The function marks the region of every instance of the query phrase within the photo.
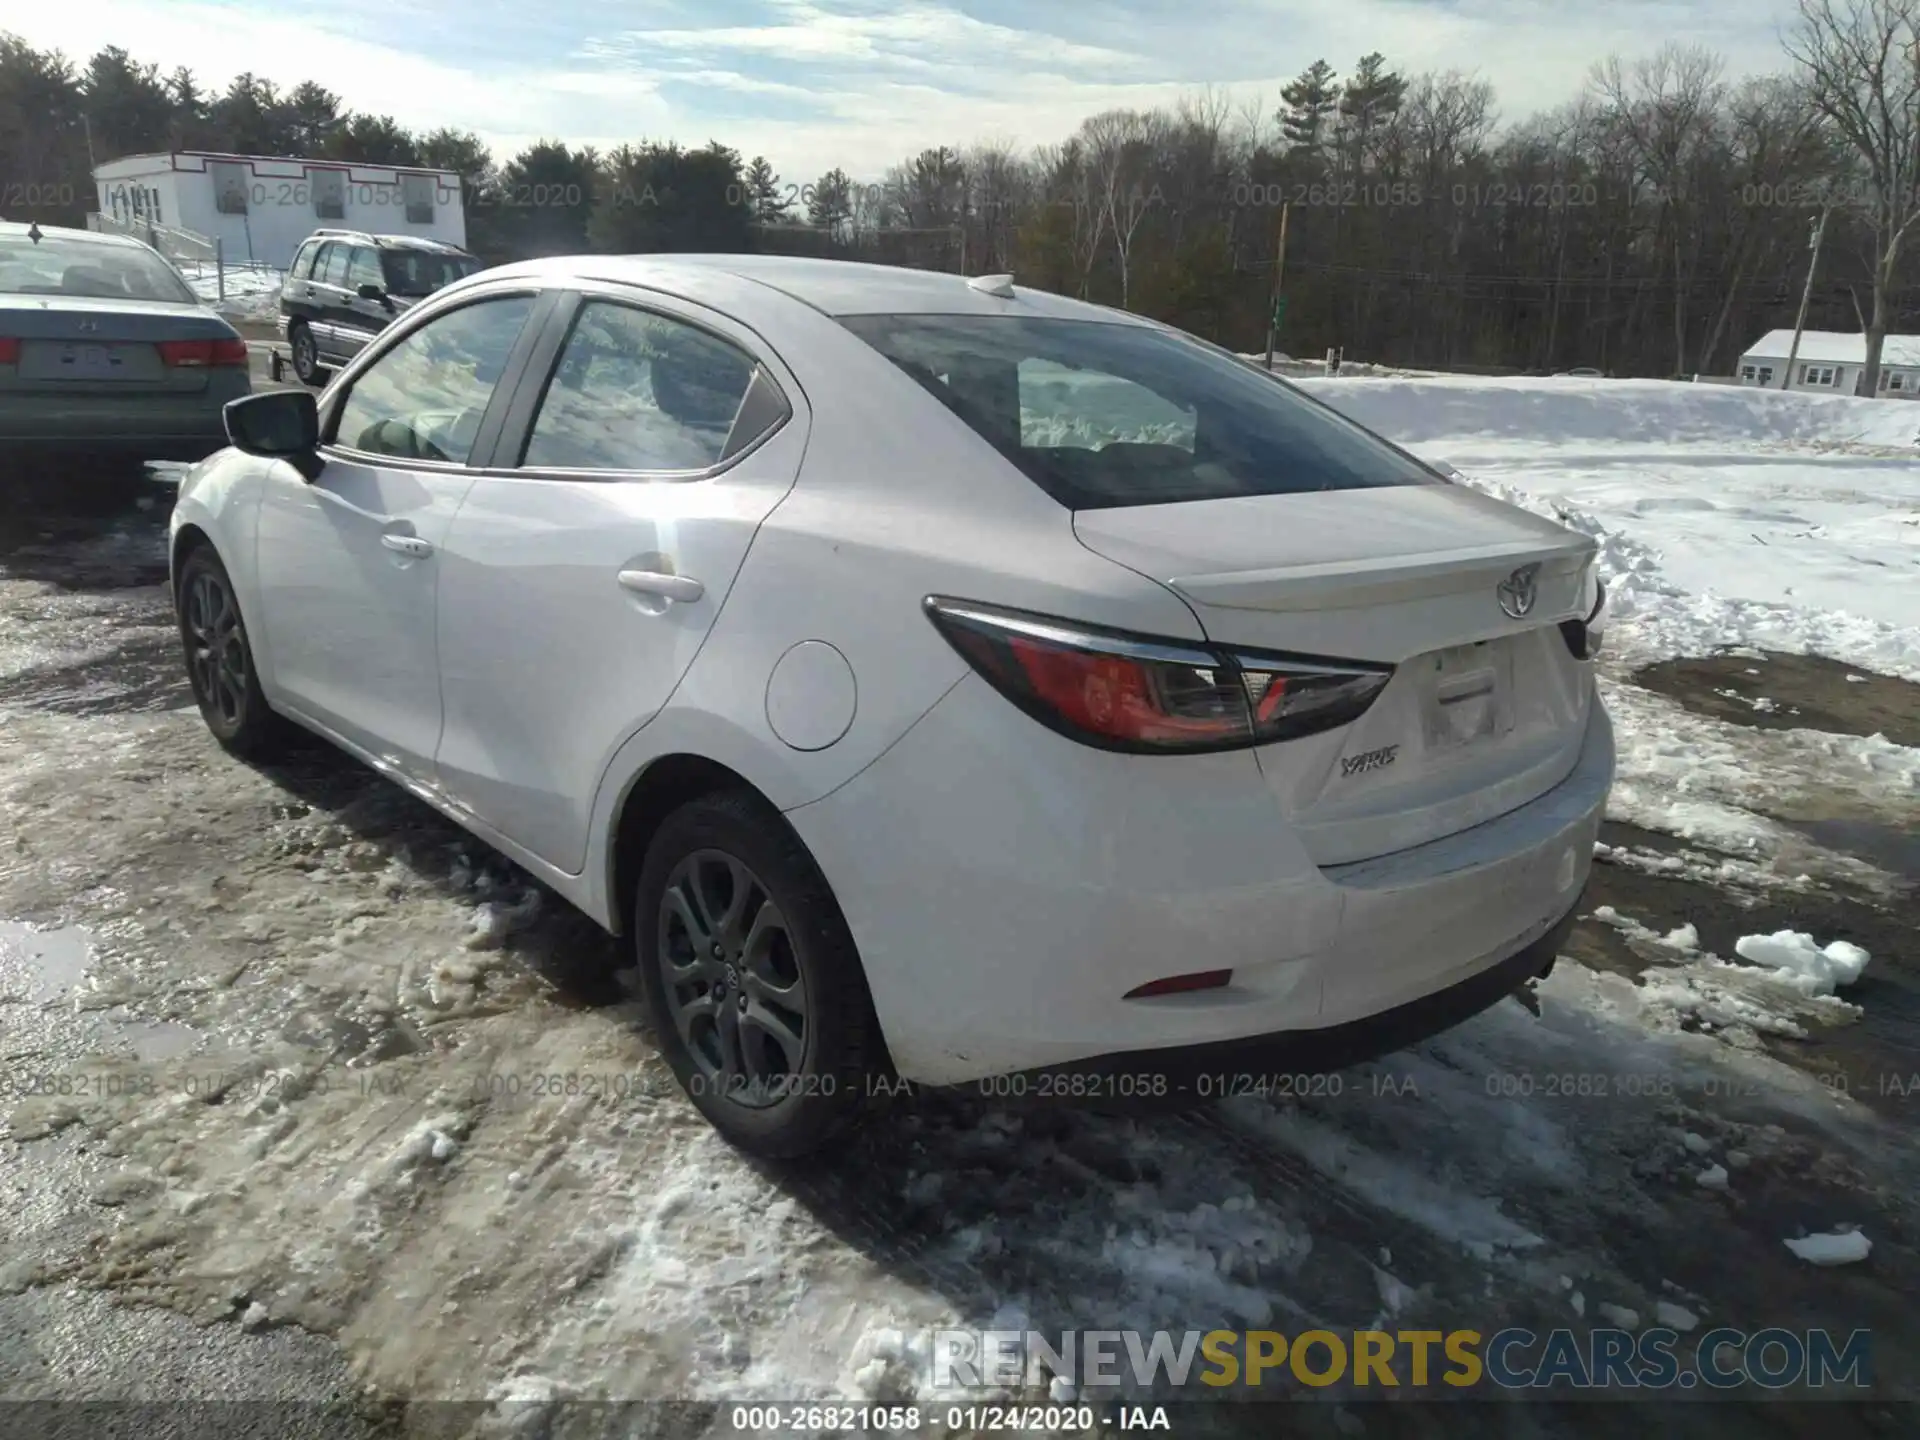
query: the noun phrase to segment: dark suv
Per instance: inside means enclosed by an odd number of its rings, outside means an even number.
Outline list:
[[[479,259],[452,244],[407,236],[381,236],[352,230],[318,229],[298,249],[282,287],[278,328],[287,341],[294,371],[307,385],[321,384],[331,366],[345,363],[408,307],[435,291],[482,268]]]

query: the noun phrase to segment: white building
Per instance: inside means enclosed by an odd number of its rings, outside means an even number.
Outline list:
[[[1793,330],[1769,331],[1740,358],[1739,383],[1766,388],[1808,389],[1853,395],[1865,362],[1865,335],[1858,333],[1803,331],[1797,351],[1793,351]],[[1887,335],[1884,340],[1878,392],[1882,398],[1920,398],[1920,336]],[[1791,377],[1786,376],[1789,352],[1794,354]]]
[[[453,171],[188,151],[122,157],[94,168],[101,215],[129,224],[147,223],[190,232],[219,241],[226,264],[251,263],[285,269],[300,243],[319,227],[352,228],[378,233],[412,235],[465,246],[466,235],[460,175]]]

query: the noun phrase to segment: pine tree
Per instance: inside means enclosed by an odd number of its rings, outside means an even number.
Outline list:
[[[808,223],[815,228],[823,230],[836,239],[843,237],[853,215],[851,178],[841,169],[837,167],[823,174],[815,183],[807,201]]]
[[[341,122],[340,97],[316,82],[304,80],[290,92],[284,103],[285,123],[295,154],[305,156],[316,155],[331,130]]]
[[[168,131],[167,148],[176,150],[200,147],[207,143],[208,99],[189,68],[181,65],[174,70],[165,83],[171,109]]]
[[[776,223],[787,218],[788,202],[784,194],[780,178],[765,156],[755,156],[746,168],[743,181],[746,202],[755,223],[762,225]]]
[[[1374,52],[1363,57],[1341,91],[1339,109],[1352,144],[1355,162],[1362,162],[1369,155],[1378,132],[1401,107],[1407,85],[1405,76],[1387,69],[1384,55]]]
[[[1335,71],[1322,59],[1314,62],[1280,93],[1285,106],[1279,115],[1283,133],[1290,150],[1297,152],[1319,151],[1328,140],[1328,122],[1341,98]]]
[[[167,86],[154,64],[136,64],[124,49],[111,45],[93,55],[80,81],[94,160],[101,163],[124,155],[155,152],[167,148],[172,106]]]

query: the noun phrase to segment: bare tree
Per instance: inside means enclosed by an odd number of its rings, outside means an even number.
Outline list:
[[[1032,200],[1036,185],[1033,169],[1008,140],[996,140],[975,145],[960,160],[968,193],[965,208],[969,229],[967,249],[972,267],[985,273],[998,273],[1011,269],[1013,246],[1021,216]]]
[[[1060,144],[1043,147],[1036,152],[1036,166],[1040,173],[1043,204],[1066,212],[1069,226],[1069,257],[1074,269],[1079,297],[1086,298],[1105,234],[1106,214],[1098,194],[1085,140],[1078,135]]]
[[[1729,268],[1721,302],[1699,357],[1700,369],[1712,372],[1733,310],[1747,276],[1767,261],[1779,237],[1777,196],[1812,192],[1819,177],[1833,172],[1837,160],[1830,151],[1830,131],[1798,86],[1784,76],[1765,76],[1746,81],[1730,98],[1727,115],[1725,168],[1726,228],[1719,245],[1722,264]]]
[[[1687,371],[1687,305],[1690,275],[1698,260],[1701,162],[1715,138],[1724,91],[1721,79],[1723,60],[1704,48],[1669,45],[1625,72],[1617,56],[1604,61],[1596,70],[1595,83],[1610,118],[1634,156],[1639,179],[1655,206],[1654,243],[1663,260],[1671,265],[1674,373]]]
[[[1920,0],[1800,0],[1800,24],[1786,42],[1787,54],[1797,63],[1810,100],[1852,153],[1854,178],[1842,181],[1842,200],[1862,218],[1872,239],[1871,310],[1865,325],[1866,353],[1857,393],[1875,395],[1889,320],[1889,300],[1903,247],[1920,216]]]
[[[1096,196],[1117,257],[1121,308],[1130,304],[1134,243],[1146,214],[1165,200],[1155,175],[1158,145],[1167,127],[1163,113],[1114,109],[1089,118],[1081,127]]]
[[[847,186],[846,201],[847,213],[842,223],[850,238],[858,240],[869,239],[878,232],[904,223],[893,193],[886,185],[867,182],[852,182]]]
[[[1232,134],[1233,114],[1230,98],[1209,86],[1198,92],[1182,96],[1160,139],[1167,176],[1165,188],[1170,223],[1169,240],[1176,251],[1185,245],[1189,227],[1212,219],[1229,201],[1238,163]]]

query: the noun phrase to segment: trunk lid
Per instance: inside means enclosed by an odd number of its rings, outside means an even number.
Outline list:
[[[158,347],[162,341],[236,340],[238,333],[215,313],[197,306],[135,299],[0,294],[0,338],[18,342],[13,364],[0,364],[0,392],[115,395],[136,394],[199,393],[208,387],[207,367],[167,365]]]
[[[1467,488],[1436,484],[1260,496],[1075,512],[1075,533],[1090,550],[1162,582],[1185,599],[1214,643],[1311,656],[1392,663],[1395,677],[1363,716],[1343,729],[1262,747],[1255,752],[1268,786],[1290,815],[1318,864],[1341,864],[1418,845],[1493,818],[1532,800],[1570,774],[1584,738],[1592,683],[1557,628],[1560,621],[1582,617],[1585,581],[1596,551],[1592,539]]]

